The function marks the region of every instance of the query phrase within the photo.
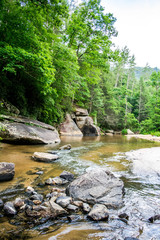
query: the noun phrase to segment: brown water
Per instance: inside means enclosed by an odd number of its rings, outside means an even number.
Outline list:
[[[39,182],[44,183],[47,178],[58,176],[64,170],[70,171],[77,175],[84,173],[87,168],[99,167],[107,168],[112,171],[124,181],[126,193],[124,198],[125,206],[119,210],[110,210],[110,218],[109,222],[94,222],[86,220],[86,216],[80,216],[76,222],[69,223],[66,218],[54,221],[50,221],[34,228],[24,230],[36,240],[38,239],[43,240],[47,239],[52,240],[82,240],[92,239],[97,240],[101,239],[106,240],[123,240],[126,236],[147,240],[156,240],[160,239],[159,222],[152,224],[148,223],[147,219],[153,215],[160,213],[160,143],[155,143],[133,138],[129,140],[121,136],[108,137],[86,138],[63,138],[60,144],[56,146],[51,145],[29,146],[19,145],[1,144],[0,155],[0,162],[15,162],[15,176],[13,180],[8,182],[0,183],[0,196],[5,200],[8,198],[14,198],[22,192],[24,188],[29,185],[34,186]],[[42,152],[55,151],[61,146],[70,142],[73,148],[69,151],[58,151],[60,158],[53,163],[40,163],[32,160],[31,156],[36,151]],[[11,231],[16,232],[19,227],[13,222],[3,218],[0,222],[0,229],[2,232]],[[127,212],[130,217],[128,224],[121,221],[116,217],[122,212]],[[39,176],[35,173],[40,170],[43,170],[44,174]],[[10,193],[7,189],[14,189]],[[20,239],[24,239],[23,235]],[[25,239],[31,239],[29,237]]]

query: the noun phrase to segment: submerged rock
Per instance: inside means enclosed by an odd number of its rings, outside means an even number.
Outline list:
[[[0,165],[0,181],[7,181],[13,179],[15,172],[15,167],[14,163],[1,162]]]
[[[21,208],[24,204],[24,200],[20,198],[16,198],[14,202],[15,209],[16,208]]]
[[[122,206],[123,204],[123,191],[124,185],[122,181],[118,178],[114,176],[111,172],[96,168],[90,171],[79,177],[70,184],[67,188],[67,194],[71,196],[74,200],[81,200],[88,203],[94,204],[96,203],[103,204],[111,208],[118,208]]]
[[[63,171],[60,175],[60,177],[68,181],[73,181],[74,177],[75,176],[71,173],[66,171]]]
[[[108,210],[105,205],[99,204],[95,204],[90,212],[89,211],[88,217],[96,221],[102,220],[106,220],[104,219],[108,220],[109,217]]]
[[[39,152],[35,152],[32,157],[34,160],[42,162],[51,162],[57,159],[58,159],[58,155],[54,154]]]
[[[71,148],[71,144],[66,144],[68,145],[65,145],[59,148],[59,150],[70,150]]]
[[[17,214],[17,210],[15,208],[13,203],[11,202],[6,202],[4,205],[4,210],[5,214],[10,216],[11,215],[16,215]]]
[[[91,210],[91,206],[90,208],[89,204],[85,203],[83,203],[82,208],[83,206],[83,211],[87,213],[89,213]]]
[[[56,199],[56,203],[62,207],[66,207],[71,203],[72,199],[71,197],[65,196],[61,196]]]
[[[52,197],[49,202],[52,212],[54,212],[55,216],[64,215],[62,214],[67,214],[67,211],[56,203],[55,203],[53,199],[52,201]]]
[[[1,198],[0,200],[0,209],[3,208],[4,204],[3,200]]]

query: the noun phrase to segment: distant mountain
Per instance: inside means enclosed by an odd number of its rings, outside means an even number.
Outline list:
[[[156,68],[158,67],[152,68],[148,66],[145,67],[135,67],[135,75],[137,79],[140,79],[140,77],[145,75],[149,77],[152,73],[152,72],[156,71],[156,72],[160,71],[160,69]]]

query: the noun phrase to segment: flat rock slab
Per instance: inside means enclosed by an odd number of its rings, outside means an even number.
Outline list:
[[[15,123],[17,122],[13,123],[2,123],[0,124],[1,128],[0,133],[0,137],[6,142],[24,144],[48,144],[59,143],[60,141],[59,135],[56,129],[54,128],[53,130],[42,128],[44,127],[38,126],[34,126],[21,123]]]
[[[70,195],[73,199],[74,200],[81,200],[81,201],[93,204],[100,203],[98,204],[103,204],[110,208],[118,208],[122,206],[123,204],[123,193],[124,185],[122,181],[118,178],[114,176],[111,172],[102,170],[103,169],[100,169],[96,168],[92,170],[79,177],[75,180],[68,186],[66,190],[68,195]]]
[[[54,154],[39,152],[35,152],[32,157],[34,160],[42,162],[51,162],[56,160],[57,158],[58,160],[58,155]]]
[[[15,167],[14,163],[1,162],[0,165],[0,181],[7,181],[13,179],[15,172]]]

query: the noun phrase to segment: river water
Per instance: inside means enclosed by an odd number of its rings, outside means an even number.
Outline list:
[[[87,219],[86,215],[77,215],[77,220],[70,223],[66,218],[59,219],[55,221],[50,221],[35,227],[24,227],[13,218],[9,219],[2,217],[0,219],[0,229],[2,233],[10,232],[13,237],[16,232],[21,230],[25,234],[19,239],[62,240],[114,240],[122,240],[126,237],[135,237],[142,240],[160,240],[160,221],[158,220],[153,223],[148,222],[148,218],[160,213],[160,143],[151,142],[135,138],[128,139],[122,136],[106,137],[88,138],[62,138],[61,144],[55,145],[13,145],[1,143],[0,147],[0,162],[15,162],[15,176],[12,181],[0,183],[0,196],[4,201],[14,199],[22,194],[26,186],[31,186],[35,187],[39,183],[43,183],[50,177],[56,177],[64,170],[72,172],[77,176],[84,173],[86,169],[100,167],[111,170],[117,176],[121,178],[124,182],[125,186],[124,207],[117,210],[109,210],[110,217],[108,222],[104,221],[100,222],[93,222]],[[72,147],[71,151],[58,151],[59,159],[52,163],[40,163],[32,160],[31,156],[35,151],[44,152],[57,151],[60,146],[70,143]],[[121,221],[117,216],[121,213],[126,213],[130,216],[128,222]],[[42,193],[47,190],[42,188],[36,189]],[[43,175],[36,175],[39,170],[43,171]],[[19,238],[8,238],[9,239],[17,239]]]

